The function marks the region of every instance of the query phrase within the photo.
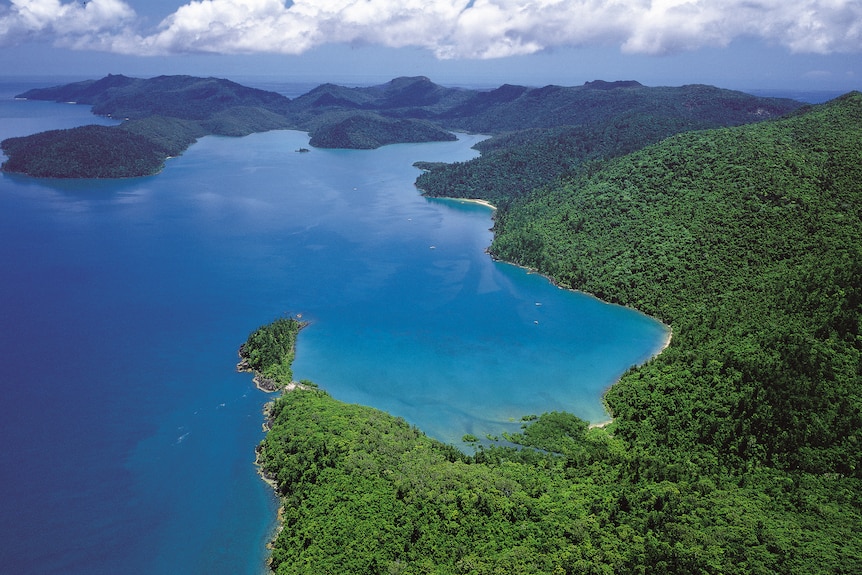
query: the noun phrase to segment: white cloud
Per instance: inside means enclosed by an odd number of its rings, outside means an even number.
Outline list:
[[[614,45],[628,53],[666,54],[709,46],[725,46],[738,37],[756,37],[800,53],[862,52],[862,0],[294,0],[194,0],[178,8],[154,30],[132,32],[129,27],[135,13],[123,0],[92,0],[86,3],[55,0],[13,0],[7,9],[0,8],[0,44],[37,36],[54,38],[61,45],[134,54],[161,54],[199,52],[234,53],[264,52],[298,54],[325,43],[377,44],[392,47],[412,46],[428,49],[440,58],[490,58],[532,53],[563,46]]]
[[[136,13],[122,0],[91,0],[87,2],[62,2],[58,0],[12,0],[9,6],[0,6],[0,45],[20,42],[32,39],[46,38],[55,40],[60,44],[86,42],[101,35],[121,33],[125,25],[134,19]]]

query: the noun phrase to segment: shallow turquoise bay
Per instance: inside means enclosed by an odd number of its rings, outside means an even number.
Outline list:
[[[662,346],[667,328],[642,314],[552,286],[545,278],[489,258],[491,210],[475,204],[423,198],[414,187],[416,161],[456,161],[472,157],[478,136],[461,135],[458,142],[390,146],[374,151],[317,150],[295,153],[309,141],[304,133],[281,131],[241,138],[205,137],[155,177],[113,182],[37,180],[0,175],[0,311],[4,401],[0,407],[0,483],[5,511],[0,518],[0,563],[16,573],[260,573],[277,502],[253,468],[254,448],[263,436],[261,408],[270,397],[253,388],[250,375],[235,373],[236,350],[251,330],[283,314],[299,314],[311,324],[300,334],[294,377],[313,380],[339,399],[378,407],[404,418],[438,439],[459,444],[465,432],[480,436],[518,429],[521,416],[565,409],[593,422],[607,419],[600,396],[628,367],[646,360]],[[88,121],[85,108],[8,100],[0,105],[0,137]]]

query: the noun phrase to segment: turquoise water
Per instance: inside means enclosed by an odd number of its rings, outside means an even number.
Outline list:
[[[294,376],[315,381],[337,398],[389,410],[443,441],[458,443],[465,432],[481,436],[517,429],[520,416],[563,408],[594,422],[606,418],[600,395],[626,368],[653,355],[665,337],[665,327],[640,314],[551,286],[544,278],[489,259],[491,211],[479,205],[422,198],[413,186],[416,160],[449,161],[470,158],[477,136],[461,136],[458,142],[391,146],[373,151],[314,150],[306,155],[293,151],[308,144],[306,134],[283,130],[241,139],[205,137],[155,177],[118,181],[50,181],[0,175],[0,358],[4,367],[0,413],[0,491],[2,498],[0,564],[5,572],[32,574],[164,573],[253,574],[261,572],[277,503],[252,466],[254,446],[263,438],[261,408],[269,397],[255,389],[248,374],[235,373],[236,349],[252,329],[283,314],[301,314],[311,325],[300,335]],[[23,86],[0,85],[0,137],[94,121],[84,107],[10,100]]]

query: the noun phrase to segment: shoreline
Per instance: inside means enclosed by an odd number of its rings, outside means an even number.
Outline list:
[[[605,428],[614,423],[615,419],[604,401],[604,395],[615,385],[620,382],[622,378],[618,379],[605,389],[602,394],[602,401],[605,406],[606,411],[611,415],[610,419],[594,423],[588,424],[588,429],[599,428]],[[642,363],[635,367],[639,367],[656,358],[670,345],[672,339],[673,333],[672,327],[659,322],[666,326],[667,330],[665,338],[661,345],[654,354]]]
[[[481,205],[489,208],[494,211],[496,211],[497,207],[486,200],[473,198],[453,198],[437,197],[434,199],[442,199],[451,201],[455,201],[464,204],[469,203]]]
[[[280,533],[284,528],[284,500],[281,495],[276,477],[265,470],[260,459],[262,443],[259,443],[255,448],[255,456],[253,464],[260,479],[272,489],[272,493],[277,501],[276,517],[270,534],[267,539],[266,548],[269,553],[265,559],[265,563],[268,569],[265,573],[271,573],[270,565],[272,560],[272,550],[275,542]],[[280,390],[282,396],[286,393],[297,391],[309,391],[314,388],[296,381],[291,381],[280,388],[271,390],[263,388],[258,382],[258,373],[250,369],[239,370],[241,363],[237,366],[239,371],[256,373],[253,379],[257,388],[265,393],[274,393]],[[263,407],[262,412],[263,417],[262,432],[267,435],[271,430],[272,420],[271,411],[275,402],[278,398],[274,400],[266,402]]]
[[[560,284],[548,275],[530,267],[501,259],[492,254],[489,246],[484,252],[494,261],[521,268],[528,274],[539,274],[552,285],[559,289],[586,295],[608,305],[618,305],[639,313],[661,324],[666,330],[665,336],[659,347],[647,358],[634,367],[639,367],[656,358],[670,345],[673,334],[672,327],[642,311],[630,306],[608,302],[591,293]],[[261,448],[259,444],[255,451],[254,463],[258,476],[270,487],[278,502],[275,524],[267,548],[271,552],[275,542],[284,527],[284,512],[285,500],[280,494],[277,478],[266,472],[260,460]],[[237,371],[254,373],[253,381],[258,389],[266,393],[274,393],[280,390],[284,394],[300,390],[305,391],[314,390],[316,386],[310,386],[293,380],[280,386],[278,381],[269,379],[250,367],[240,354],[241,361],[237,364]],[[615,419],[605,403],[604,398],[608,390],[621,381],[621,376],[603,391],[600,398],[611,418],[595,422],[588,422],[588,429],[604,429],[612,425]],[[486,200],[470,198],[430,197],[424,196],[428,199],[442,200],[464,204],[478,204],[496,212],[498,208]],[[271,412],[274,401],[265,403],[263,410],[264,419],[263,430],[266,435],[270,432],[272,423]],[[271,553],[266,559],[267,566],[271,565],[272,557]],[[305,321],[299,331],[308,325]]]
[[[656,358],[671,344],[673,333],[673,327],[643,311],[631,306],[606,301],[591,293],[578,289],[562,285],[548,275],[528,266],[499,258],[492,254],[489,247],[485,252],[496,262],[514,266],[523,270],[528,274],[534,274],[542,276],[552,285],[559,289],[588,296],[607,305],[616,305],[636,312],[658,322],[665,327],[666,331],[665,337],[660,346],[647,358],[641,363],[635,365],[634,367],[639,367]],[[615,385],[621,381],[622,376],[603,390],[600,399],[611,418],[590,424],[587,429],[606,428],[616,420],[604,400],[605,394]],[[488,202],[481,200],[476,201],[491,206]]]

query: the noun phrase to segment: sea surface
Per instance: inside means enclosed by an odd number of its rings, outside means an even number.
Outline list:
[[[477,154],[471,147],[482,136],[460,135],[458,142],[389,146],[373,151],[321,150],[297,153],[309,140],[304,132],[278,131],[241,138],[205,137],[154,177],[114,181],[64,181],[0,175],[0,529],[0,572],[13,574],[257,574],[264,570],[265,546],[274,524],[277,501],[253,467],[255,445],[263,438],[261,407],[272,398],[253,387],[250,374],[236,372],[237,348],[255,328],[287,313],[311,322],[300,335],[294,377],[313,380],[339,399],[375,406],[399,415],[438,439],[458,445],[466,432],[482,437],[518,429],[521,416],[565,409],[593,422],[607,419],[600,396],[626,369],[656,354],[668,333],[663,325],[637,312],[554,287],[542,277],[492,259],[484,252],[491,241],[492,210],[472,203],[424,199],[412,185],[418,173],[413,161],[463,161]],[[13,100],[13,96],[31,86],[21,81],[0,83],[0,138],[89,123],[106,123],[83,106]]]

